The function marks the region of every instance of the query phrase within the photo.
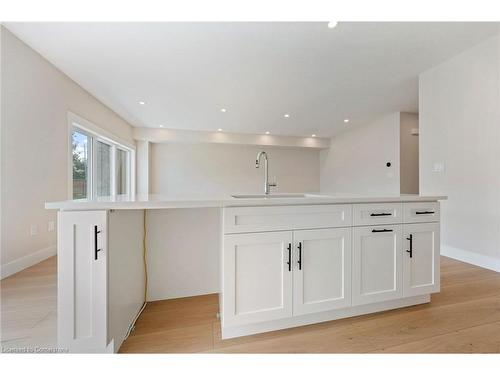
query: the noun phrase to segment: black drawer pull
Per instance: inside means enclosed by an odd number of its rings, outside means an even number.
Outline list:
[[[409,246],[409,250],[407,250],[405,251],[409,253],[410,258],[412,258],[413,248],[413,238],[411,233],[408,238],[406,239],[410,241]]]
[[[389,232],[393,232],[393,230],[391,229],[374,229],[373,228],[372,233],[378,233]]]
[[[302,244],[300,241],[298,244],[299,253],[299,257],[297,262],[299,266],[299,270],[303,269],[302,268]]]
[[[415,214],[418,215],[429,214],[433,214],[436,212],[432,211],[416,211]]]
[[[97,260],[98,258],[98,252],[102,250],[98,248],[98,234],[102,232],[100,230],[99,232],[97,225],[95,225],[94,228],[94,246],[95,244],[94,251],[94,259]]]
[[[371,213],[370,216],[374,217],[383,216],[392,216],[392,213]]]
[[[292,245],[293,244],[289,243],[287,248],[288,252],[288,260],[287,264],[288,266],[288,270],[291,271],[292,269],[291,270],[292,265],[291,258]]]

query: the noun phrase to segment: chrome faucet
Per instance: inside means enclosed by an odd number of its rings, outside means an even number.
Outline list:
[[[260,160],[263,155],[264,157],[264,192],[266,195],[270,194],[270,187],[275,187],[277,186],[276,182],[270,183],[269,183],[268,162],[268,157],[266,152],[262,151],[258,153],[256,160],[256,168],[260,168]]]

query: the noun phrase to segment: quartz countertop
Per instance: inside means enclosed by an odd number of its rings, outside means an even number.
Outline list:
[[[295,193],[288,194],[278,193],[279,197],[273,197],[273,193],[269,197],[247,198],[235,198],[231,195],[224,194],[216,195],[211,194],[203,195],[175,196],[152,194],[120,195],[88,199],[70,200],[54,202],[46,202],[45,209],[73,210],[144,209],[196,208],[211,208],[254,206],[297,205],[332,204],[363,203],[394,202],[412,202],[446,200],[447,196],[424,196],[407,194],[397,195],[383,195],[373,196],[361,195],[305,193],[303,197],[294,197]]]

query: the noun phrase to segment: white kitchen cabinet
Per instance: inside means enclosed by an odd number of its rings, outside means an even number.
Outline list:
[[[404,250],[403,255],[403,272],[404,278],[403,282],[404,296],[406,297],[430,293],[438,292],[440,288],[439,270],[440,262],[440,248],[439,223],[422,223],[420,224],[405,224],[403,231]]]
[[[238,233],[259,232],[323,228],[348,227],[352,226],[352,205],[348,204],[338,204],[330,205],[325,205],[274,206],[264,207],[229,207],[224,210],[224,234]]]
[[[403,278],[402,251],[402,225],[387,225],[380,226],[358,227],[354,228],[353,241],[353,267],[352,290],[352,299],[353,305],[360,305],[390,300],[403,297],[402,276]]]
[[[351,305],[351,228],[337,228],[332,229],[294,231],[293,297],[293,315],[299,315],[313,313],[347,307]]]
[[[404,206],[404,223],[413,223],[436,222],[440,222],[440,206],[439,202],[413,202],[411,203],[406,203]]]
[[[288,317],[292,316],[292,231],[280,232],[258,233],[228,235],[224,236],[223,257],[223,288],[224,292],[222,301],[223,317],[223,324],[226,326],[259,322]]]
[[[104,352],[108,346],[107,331],[107,211],[84,211],[70,212],[60,211],[58,217],[58,346],[63,349],[67,349],[73,352]]]
[[[371,203],[369,204],[356,204],[353,208],[353,218],[354,226],[379,225],[387,225],[391,224],[402,223],[403,217],[402,218],[403,207],[402,203]]]

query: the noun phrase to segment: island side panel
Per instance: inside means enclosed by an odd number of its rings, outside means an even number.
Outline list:
[[[58,347],[76,353],[83,353],[104,352],[108,351],[107,318],[107,307],[108,297],[107,290],[108,269],[107,210],[97,211],[62,211],[58,213],[58,331]]]
[[[118,351],[130,326],[140,310],[144,302],[145,280],[145,273],[143,256],[144,210],[111,210],[108,216],[109,223],[108,228],[109,245],[108,262],[108,333],[109,341],[113,340],[113,351]]]

